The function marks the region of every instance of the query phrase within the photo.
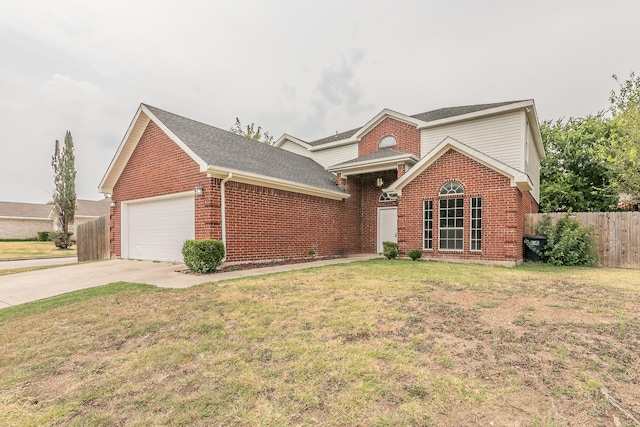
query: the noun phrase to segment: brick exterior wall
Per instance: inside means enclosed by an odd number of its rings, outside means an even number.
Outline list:
[[[111,251],[114,256],[121,256],[121,202],[157,196],[166,195],[189,191],[193,191],[198,183],[206,184],[208,180],[205,173],[199,172],[199,166],[154,123],[150,122],[137,145],[113,190],[113,198],[117,203],[117,208],[111,208],[110,230]],[[200,198],[196,198],[196,224],[203,221],[198,215],[205,200]],[[196,238],[206,237],[196,231]]]
[[[529,194],[523,195],[516,187],[512,187],[508,178],[478,163],[454,150],[449,150],[426,170],[403,189],[398,210],[398,227],[399,247],[400,253],[406,253],[412,249],[423,248],[423,199],[433,199],[433,250],[425,250],[422,258],[449,259],[463,259],[481,261],[518,262],[523,259],[522,240],[524,225],[524,214],[528,211],[530,202],[535,203]],[[438,249],[439,189],[450,180],[461,183],[464,188],[464,251],[446,251]],[[470,250],[470,197],[482,196],[482,250],[478,252]]]
[[[6,218],[0,218],[0,239],[27,239],[36,237],[37,232],[44,231],[53,232],[53,220],[49,219],[28,219]]]
[[[401,152],[410,153],[420,158],[420,131],[414,126],[389,118],[385,118],[365,135],[362,138],[359,144],[359,151],[358,155],[361,156],[372,153],[379,150],[379,142],[384,137],[390,135],[396,137],[397,145],[393,147],[389,147]]]
[[[311,248],[320,256],[365,252],[374,254],[377,250],[377,208],[398,206],[398,240],[401,254],[423,246],[423,199],[434,200],[434,250],[424,252],[424,258],[517,262],[522,259],[522,240],[525,213],[537,212],[537,204],[529,193],[523,194],[509,183],[509,179],[454,150],[450,150],[404,188],[401,199],[391,202],[378,202],[382,190],[376,186],[376,178],[382,177],[386,186],[393,182],[404,169],[351,176],[340,182],[351,196],[347,200],[338,201],[230,181],[225,184],[226,200],[227,261],[263,260],[306,256]],[[199,184],[204,186],[204,195],[195,197],[195,238],[222,238],[220,180],[206,177],[197,164],[154,124],[150,122],[113,190],[113,198],[119,203],[111,211],[111,252],[117,256],[121,256],[121,202],[131,200],[191,191]],[[454,180],[464,185],[464,251],[439,251],[438,246],[438,202],[441,185]],[[419,155],[419,132],[413,127],[391,119],[386,119],[361,139],[360,156],[377,150],[379,140],[385,135],[394,135],[399,143],[394,149]],[[472,252],[469,247],[470,227],[470,199],[474,196],[482,196],[482,252]]]
[[[318,255],[335,255],[361,252],[359,186],[347,184],[351,197],[343,201],[338,201],[230,181],[225,184],[226,208],[227,261],[236,261],[287,258],[307,256],[309,250],[314,249]],[[220,179],[206,178],[206,173],[199,172],[199,166],[156,125],[150,122],[113,190],[113,198],[119,203],[111,211],[111,251],[114,256],[121,256],[121,202],[194,190],[196,185],[204,185],[204,196],[195,196],[195,239],[209,238],[222,239]]]

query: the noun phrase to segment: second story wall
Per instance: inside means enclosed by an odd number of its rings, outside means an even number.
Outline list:
[[[421,133],[421,157],[425,155],[446,137],[450,137],[518,170],[524,172],[524,143],[526,122],[523,110],[500,115],[481,118],[464,122],[459,122],[436,127],[423,129]]]

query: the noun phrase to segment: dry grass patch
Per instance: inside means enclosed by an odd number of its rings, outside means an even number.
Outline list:
[[[122,283],[0,311],[0,400],[2,425],[269,425],[363,425],[386,426],[443,425],[593,426],[611,425],[614,414],[627,426],[633,425],[601,396],[599,389],[605,385],[627,410],[640,414],[640,318],[640,274],[623,270],[559,269],[528,265],[513,269],[483,266],[404,261],[370,261],[211,284],[184,290],[160,290],[152,287]]]
[[[27,241],[0,241],[0,260],[24,259],[35,258],[62,257],[77,257],[76,248],[66,249],[60,249],[55,246],[53,242]]]

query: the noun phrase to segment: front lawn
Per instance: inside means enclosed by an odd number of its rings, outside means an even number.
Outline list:
[[[55,246],[53,242],[27,241],[0,241],[0,260],[26,259],[35,258],[66,257],[74,257],[77,255],[75,247],[68,249],[60,249]]]
[[[640,274],[631,270],[560,268],[537,265],[508,268],[426,262],[376,260],[217,283],[181,290],[169,290],[123,282],[0,311],[0,424],[12,426],[51,425],[254,425],[269,426],[314,425],[412,426],[416,425],[573,426],[614,425],[614,416],[622,426],[635,426],[632,417],[640,418]],[[629,415],[611,405],[601,389],[605,388]]]

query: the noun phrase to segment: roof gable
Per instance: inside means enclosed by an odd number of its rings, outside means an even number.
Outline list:
[[[291,191],[295,191],[296,184],[301,184],[301,189],[313,188],[322,192],[332,192],[344,197],[349,196],[337,187],[334,176],[317,163],[309,158],[193,120],[147,105],[142,103],[100,185],[100,192],[111,193],[117,181],[149,121],[153,121],[200,166],[200,170],[209,174],[233,172],[237,181],[243,173],[251,175],[251,180],[258,183],[263,176],[266,187],[270,183],[286,184]]]
[[[522,191],[528,191],[532,189],[532,184],[529,178],[526,174],[511,167],[472,148],[448,136],[428,153],[416,164],[387,188],[383,191],[401,195],[402,189],[423,172],[444,154],[451,149],[455,150],[483,165],[509,178],[512,186],[516,186]]]

